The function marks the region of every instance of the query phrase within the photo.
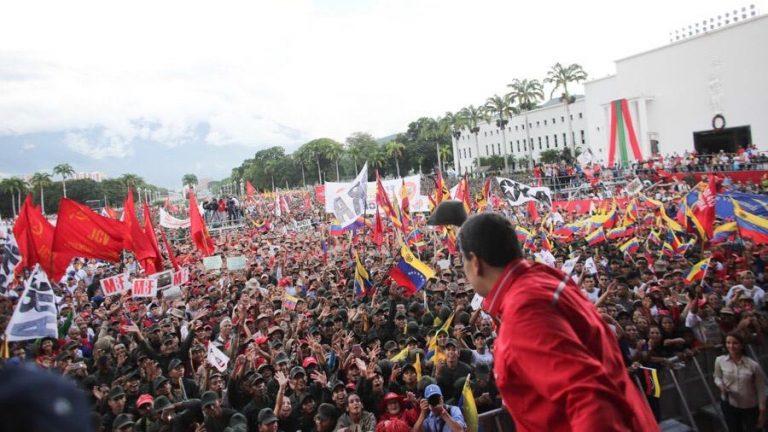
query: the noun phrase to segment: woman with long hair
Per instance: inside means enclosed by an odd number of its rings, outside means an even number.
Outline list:
[[[714,372],[714,380],[721,393],[721,406],[728,428],[730,432],[755,431],[761,428],[765,422],[765,400],[766,396],[764,379],[759,364],[754,360],[744,355],[745,344],[742,336],[736,333],[729,333],[726,338],[726,344],[727,354],[716,358]]]

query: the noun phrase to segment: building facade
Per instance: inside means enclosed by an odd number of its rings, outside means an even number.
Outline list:
[[[768,151],[768,80],[764,76],[768,66],[768,50],[762,47],[768,39],[768,16],[749,16],[734,23],[719,28],[712,26],[661,47],[617,60],[616,74],[584,83],[584,94],[567,107],[558,100],[551,100],[537,109],[512,118],[502,132],[493,121],[479,125],[480,131],[475,135],[464,129],[459,137],[453,139],[454,168],[458,173],[472,172],[478,168],[478,158],[503,154],[505,141],[511,168],[519,169],[519,159],[532,156],[538,162],[542,150],[562,150],[569,128],[567,120],[571,118],[572,135],[567,144],[581,150],[591,150],[595,162],[606,164],[613,145],[614,154],[621,153],[617,146],[632,144],[627,160],[646,159],[655,154],[668,155],[695,151],[699,153],[732,152],[753,144],[761,151]],[[626,106],[626,115],[617,114],[617,106]]]
[[[454,169],[459,173],[474,172],[478,167],[478,158],[485,158],[493,156],[504,156],[505,144],[510,169],[520,169],[520,159],[539,160],[541,152],[548,150],[562,151],[566,144],[571,148],[585,147],[588,143],[584,106],[584,96],[575,96],[575,100],[566,107],[559,99],[553,99],[536,109],[510,118],[503,130],[497,127],[495,120],[478,124],[480,131],[476,134],[470,133],[465,127],[458,138],[453,138]],[[569,138],[569,119],[571,124],[572,134]]]

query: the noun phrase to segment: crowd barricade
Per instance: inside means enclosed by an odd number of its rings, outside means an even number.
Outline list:
[[[513,420],[508,411],[504,408],[499,408],[485,412],[478,415],[478,432],[512,432],[516,430]]]

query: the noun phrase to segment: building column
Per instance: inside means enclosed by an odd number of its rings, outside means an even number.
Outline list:
[[[454,170],[457,174],[459,171],[459,156],[460,148],[458,140],[454,137],[452,135],[453,157],[454,166]]]
[[[641,148],[643,152],[643,158],[649,158],[652,154],[649,133],[648,129],[647,110],[646,98],[642,97],[636,100],[638,117],[638,138],[641,144]]]

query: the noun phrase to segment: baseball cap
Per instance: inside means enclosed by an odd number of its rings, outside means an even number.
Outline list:
[[[313,365],[317,366],[318,362],[315,358],[310,356],[305,358],[302,363],[302,367],[305,369]]]
[[[264,408],[259,411],[258,416],[258,422],[261,426],[261,424],[270,424],[278,421],[278,419],[271,408]]]
[[[433,396],[436,395],[442,396],[442,392],[439,386],[435,384],[430,384],[425,388],[424,393],[426,399],[428,399]]]
[[[203,394],[201,398],[202,406],[205,407],[215,404],[219,399],[218,395],[214,392],[212,391],[208,391]]]
[[[290,378],[294,378],[298,375],[305,375],[306,377],[306,373],[304,368],[299,366],[296,366],[291,369],[290,374]]]
[[[147,394],[143,394],[137,399],[136,406],[136,407],[140,407],[143,405],[148,404],[151,406],[153,403],[153,398],[151,395]]]
[[[118,415],[113,422],[113,430],[117,430],[124,427],[133,425],[134,423],[132,416],[128,414],[123,413]]]
[[[123,386],[117,386],[113,387],[108,394],[108,400],[112,400],[125,395],[124,391],[122,387]]]

